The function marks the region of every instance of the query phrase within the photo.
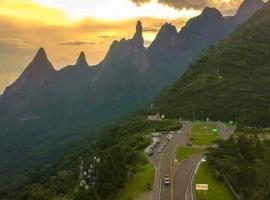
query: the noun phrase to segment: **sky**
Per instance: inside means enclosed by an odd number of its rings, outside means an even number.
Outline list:
[[[80,52],[84,51],[87,56],[88,62],[92,65],[99,63],[104,57],[111,43],[115,40],[132,37],[135,30],[136,21],[141,20],[144,27],[144,32],[145,46],[148,46],[155,37],[159,29],[165,22],[169,22],[173,24],[180,30],[187,20],[200,14],[203,8],[207,6],[217,8],[225,15],[233,15],[243,0],[0,0],[0,95],[6,86],[13,82],[24,69],[31,60],[39,47],[44,47],[50,60],[57,70],[69,64],[74,64]]]

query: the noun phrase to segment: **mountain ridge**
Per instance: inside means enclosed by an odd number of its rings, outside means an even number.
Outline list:
[[[161,96],[156,105],[157,110],[170,116],[179,118],[180,116],[184,119],[194,119],[205,120],[208,116],[211,120],[222,121],[227,121],[231,120],[236,121],[241,125],[247,126],[268,127],[269,123],[268,119],[270,115],[269,88],[266,86],[270,84],[270,62],[269,58],[270,54],[270,38],[268,33],[270,25],[270,3],[268,2],[265,6],[252,16],[248,21],[243,24],[228,38],[222,41],[214,47],[203,53],[199,59],[191,64],[189,68],[179,80],[168,90]]]
[[[53,70],[44,81],[38,82],[37,87],[19,91],[17,90],[11,95],[5,95],[1,97],[0,114],[0,123],[1,133],[0,137],[5,138],[0,146],[0,161],[8,156],[15,159],[6,160],[1,167],[9,166],[10,174],[15,174],[22,171],[27,171],[34,166],[28,166],[26,162],[16,163],[16,160],[26,160],[31,157],[31,163],[43,163],[49,159],[53,160],[62,154],[68,144],[73,143],[86,136],[95,134],[102,126],[111,124],[127,114],[151,103],[159,95],[162,90],[176,80],[186,68],[189,62],[193,59],[204,49],[226,36],[216,34],[215,24],[208,24],[212,29],[211,35],[217,36],[215,41],[205,38],[207,32],[195,27],[192,34],[187,33],[181,37],[185,41],[179,45],[179,35],[175,35],[175,29],[174,25],[164,24],[165,34],[160,32],[160,36],[169,34],[162,39],[154,41],[157,44],[148,49],[143,46],[142,23],[138,21],[136,26],[134,35],[129,39],[123,39],[113,42],[104,60],[96,66],[84,67],[71,65],[57,71]],[[199,38],[197,46],[192,46],[193,41],[192,35]],[[86,66],[86,57],[82,54],[82,66]],[[11,146],[16,146],[16,151],[9,151]],[[2,179],[16,179],[9,176]],[[220,26],[220,31],[225,27]],[[24,152],[22,155],[17,152]]]

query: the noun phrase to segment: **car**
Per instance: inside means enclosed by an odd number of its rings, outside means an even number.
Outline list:
[[[148,148],[145,149],[145,154],[147,154],[149,156],[153,155],[153,153],[152,149]]]
[[[165,174],[164,177],[164,184],[166,185],[170,185],[170,178],[168,174]]]
[[[170,133],[166,138],[169,140],[171,140],[173,137],[172,133],[171,135]]]
[[[162,150],[161,147],[158,151],[158,153],[162,153],[163,148]]]

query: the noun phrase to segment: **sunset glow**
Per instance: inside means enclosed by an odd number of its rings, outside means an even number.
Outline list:
[[[200,14],[203,8],[181,7],[181,8],[159,3],[158,0],[150,0],[143,4],[137,5],[134,0],[47,0],[0,0],[0,24],[1,28],[0,37],[0,76],[7,77],[0,82],[0,93],[7,84],[11,82],[17,74],[20,74],[32,58],[38,48],[42,46],[46,49],[48,56],[56,69],[59,69],[69,64],[74,63],[80,51],[85,51],[88,58],[89,63],[93,65],[98,63],[103,59],[111,44],[115,40],[132,37],[134,33],[136,21],[141,20],[144,27],[144,32],[145,46],[149,46],[156,36],[157,32],[164,23],[169,22],[176,26],[178,30],[191,18]],[[216,6],[226,15],[226,10],[233,11],[239,4],[243,0],[209,0],[212,6]]]

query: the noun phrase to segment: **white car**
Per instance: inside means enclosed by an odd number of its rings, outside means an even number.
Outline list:
[[[165,174],[164,177],[164,184],[166,185],[170,185],[170,179],[168,174]]]

